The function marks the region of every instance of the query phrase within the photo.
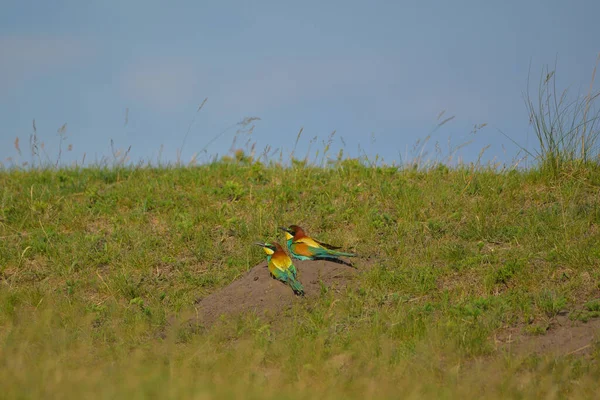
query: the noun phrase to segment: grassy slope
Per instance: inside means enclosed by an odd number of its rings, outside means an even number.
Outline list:
[[[537,171],[500,173],[484,170],[438,168],[423,172],[367,167],[351,159],[327,169],[297,165],[287,169],[240,160],[192,168],[156,169],[94,169],[0,173],[0,384],[4,398],[32,397],[78,398],[87,391],[99,397],[239,397],[339,398],[343,395],[357,398],[405,395],[409,397],[507,396],[580,395],[595,393],[600,376],[598,345],[591,360],[509,357],[496,348],[493,337],[504,328],[521,324],[532,334],[543,332],[550,319],[563,308],[574,309],[597,296],[600,288],[600,171],[589,169],[553,181]],[[365,270],[355,287],[336,297],[325,290],[318,301],[299,304],[283,319],[270,324],[250,316],[223,322],[209,332],[194,333],[178,325],[166,326],[171,315],[193,314],[194,300],[223,287],[263,258],[259,248],[249,245],[258,239],[282,239],[275,227],[298,222],[323,241],[339,244],[362,255],[357,265]]]

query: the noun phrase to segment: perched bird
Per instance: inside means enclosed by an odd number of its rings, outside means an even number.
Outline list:
[[[355,254],[338,251],[336,250],[341,248],[334,246],[321,242],[320,242],[307,236],[302,228],[296,225],[292,225],[286,228],[282,227],[278,228],[285,232],[287,246],[292,256],[297,259],[302,260],[329,259],[337,259],[342,256],[349,257],[355,257]]]
[[[302,284],[297,279],[297,271],[290,258],[278,243],[274,242],[275,243],[254,243],[263,248],[267,256],[268,268],[271,275],[275,278],[287,284],[291,287],[295,294],[304,295],[304,290]]]

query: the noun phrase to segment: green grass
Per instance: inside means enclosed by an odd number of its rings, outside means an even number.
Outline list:
[[[520,145],[507,135],[503,134],[520,147],[522,151],[537,161],[538,167],[546,173],[556,177],[567,169],[588,164],[596,164],[600,159],[599,127],[600,113],[597,102],[600,97],[600,92],[595,87],[595,79],[597,67],[600,60],[600,53],[591,74],[589,86],[585,91],[585,96],[580,93],[572,95],[572,88],[558,89],[556,78],[556,65],[552,71],[547,67],[543,68],[535,96],[530,93],[529,80],[524,97],[529,119],[537,141],[537,148],[531,149]]]
[[[600,374],[598,342],[591,358],[509,355],[495,344],[494,337],[510,327],[521,327],[525,335],[544,335],[549,321],[562,310],[579,310],[572,319],[588,320],[597,314],[600,285],[600,169],[591,165],[551,176],[542,169],[501,171],[466,167],[419,170],[369,166],[351,158],[321,169],[296,161],[289,167],[262,164],[238,153],[238,157],[191,168],[97,168],[0,171],[0,384],[4,398],[376,398],[394,397],[425,398],[487,397],[492,398],[577,398],[596,393]],[[221,289],[265,258],[253,241],[281,238],[277,226],[299,223],[322,240],[359,253],[356,265],[363,271],[352,287],[338,295],[324,290],[319,298],[299,303],[277,321],[266,321],[251,315],[223,320],[209,331],[194,332],[181,322],[194,315],[195,300]]]

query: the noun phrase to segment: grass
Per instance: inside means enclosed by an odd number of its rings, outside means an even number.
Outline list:
[[[590,166],[558,180],[536,169],[526,171],[439,167],[422,170],[367,166],[351,158],[322,169],[298,162],[289,167],[260,163],[239,152],[236,157],[192,168],[93,168],[1,171],[0,178],[0,382],[4,398],[156,397],[179,398],[321,398],[442,397],[584,397],[594,392],[600,375],[598,342],[591,358],[509,355],[493,338],[509,327],[522,326],[525,334],[543,336],[550,320],[562,310],[584,310],[587,314],[573,314],[575,320],[595,316],[600,285],[600,205],[598,201],[600,169]],[[317,300],[299,303],[278,321],[266,321],[250,315],[224,320],[208,331],[195,332],[178,323],[194,312],[194,300],[221,289],[264,258],[252,241],[281,238],[276,226],[300,222],[325,241],[337,243],[362,255],[357,264],[363,271],[353,286],[339,296],[325,290]]]
[[[555,177],[559,175],[565,168],[574,168],[590,163],[597,163],[600,158],[600,149],[598,141],[600,134],[598,123],[600,119],[600,110],[597,106],[597,100],[600,96],[600,91],[594,88],[596,72],[600,57],[600,53],[591,74],[589,86],[585,95],[578,94],[573,96],[568,88],[558,90],[556,79],[556,66],[552,71],[547,67],[543,69],[535,96],[531,94],[528,81],[527,90],[524,95],[525,105],[529,115],[529,119],[537,141],[537,148],[529,149],[520,145],[513,139],[503,133],[503,135],[520,147],[523,152],[538,161],[538,167]]]

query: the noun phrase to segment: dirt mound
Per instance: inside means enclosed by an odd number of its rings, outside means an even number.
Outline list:
[[[576,321],[572,321],[565,315],[559,315],[553,319],[544,335],[528,335],[523,333],[521,329],[517,328],[506,333],[499,341],[504,349],[513,354],[523,355],[536,354],[542,355],[547,354],[558,356],[573,355],[583,356],[591,354],[594,350],[595,345],[600,339],[600,319],[593,319],[587,322]]]
[[[223,289],[197,301],[198,316],[195,322],[203,326],[209,326],[222,315],[235,315],[248,312],[254,312],[259,315],[266,316],[275,316],[296,302],[306,301],[306,298],[316,297],[320,294],[322,286],[333,289],[343,289],[358,271],[357,269],[346,265],[324,260],[314,261],[301,261],[295,260],[294,264],[298,270],[298,279],[303,284],[305,292],[304,298],[295,295],[289,286],[272,278],[269,273],[266,262],[261,263]]]

